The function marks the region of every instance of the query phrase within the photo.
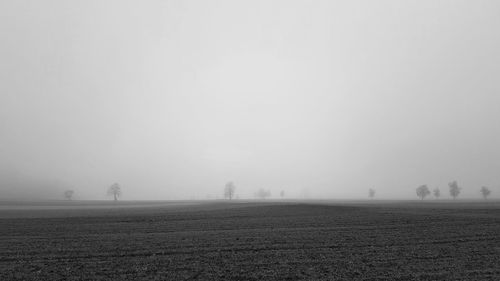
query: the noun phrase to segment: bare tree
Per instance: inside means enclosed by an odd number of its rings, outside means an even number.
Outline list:
[[[122,191],[121,193],[121,188],[119,184],[117,183],[115,183],[109,187],[107,193],[109,195],[114,197],[114,201],[117,201],[118,199],[119,196],[120,198]]]
[[[433,191],[433,194],[436,199],[439,199],[440,195],[440,191],[439,188],[435,188]]]
[[[67,200],[72,200],[72,195],[73,197],[74,191],[72,190],[67,190],[65,191],[64,192],[64,198]]]
[[[417,196],[422,200],[431,193],[427,185],[422,185],[418,187],[417,186],[416,192]]]
[[[375,189],[371,188],[370,187],[368,194],[369,193],[370,200],[371,199],[373,199],[375,195],[376,191]]]
[[[285,195],[285,194],[284,190],[281,190],[280,195],[281,198],[283,199]]]
[[[255,194],[256,197],[262,199],[266,199],[266,198],[271,196],[271,192],[268,190],[266,190],[262,188],[258,190]]]
[[[227,182],[224,189],[224,198],[228,198],[230,201],[234,196],[235,191],[236,187],[235,184],[231,181],[229,182]]]
[[[453,181],[448,184],[449,188],[450,195],[452,196],[454,200],[458,197],[459,193],[460,195],[461,188],[458,186],[457,181]]]
[[[482,186],[480,190],[481,193],[484,199],[486,200],[489,195],[491,194],[491,190],[487,187],[486,186]]]

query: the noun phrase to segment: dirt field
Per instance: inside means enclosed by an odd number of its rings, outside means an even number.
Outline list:
[[[401,203],[325,202],[251,203],[213,203],[185,202],[178,204],[157,202],[151,203],[125,203],[116,205],[75,203],[18,205],[14,208],[4,202],[0,212],[0,280],[500,280],[500,206],[499,202],[485,203],[437,203],[423,202]]]

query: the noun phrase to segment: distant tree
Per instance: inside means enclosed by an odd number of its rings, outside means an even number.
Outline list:
[[[230,181],[231,182],[227,182],[224,189],[224,198],[231,200],[234,196],[235,191],[236,187],[234,183]]]
[[[422,200],[431,193],[427,185],[422,185],[418,187],[417,186],[416,192],[417,196]]]
[[[458,186],[457,181],[453,181],[448,184],[449,188],[450,195],[452,196],[454,200],[458,197],[459,193],[460,195],[461,188]]]
[[[271,196],[271,192],[268,190],[266,190],[262,188],[258,190],[255,194],[256,197],[262,199],[266,199],[266,198]]]
[[[74,191],[72,190],[67,190],[65,191],[64,192],[64,198],[67,200],[72,200],[72,195],[73,197]]]
[[[285,195],[285,194],[284,190],[281,190],[280,195],[281,198],[283,199]]]
[[[300,197],[302,197],[304,199],[308,199],[312,196],[311,195],[310,189],[306,188],[302,188],[300,192]]]
[[[436,199],[439,199],[440,195],[440,191],[439,188],[435,188],[433,191],[433,194]]]
[[[486,200],[489,195],[491,194],[491,190],[488,187],[482,186],[480,190],[481,193],[484,199]]]
[[[374,198],[376,191],[375,189],[371,188],[369,190],[369,196],[372,200]]]
[[[122,191],[121,193],[121,188],[119,184],[117,183],[115,183],[109,187],[107,193],[109,195],[114,197],[114,201],[117,201],[118,199],[119,196],[120,198]]]

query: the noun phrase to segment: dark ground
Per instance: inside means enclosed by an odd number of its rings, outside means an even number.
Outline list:
[[[108,204],[83,202],[26,204],[7,204],[3,201],[0,205],[0,280],[500,280],[500,206],[499,202],[453,203],[409,202],[405,203],[321,202],[255,203],[249,202],[224,203],[218,202],[194,204],[187,202],[176,204],[169,202]]]

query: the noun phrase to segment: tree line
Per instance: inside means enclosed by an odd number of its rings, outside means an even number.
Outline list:
[[[234,198],[235,195],[236,185],[231,181],[225,184],[224,191],[224,198],[230,200]],[[261,199],[265,199],[271,196],[271,192],[272,191],[261,188],[255,192],[254,195],[257,198]],[[284,199],[285,194],[286,193],[282,190],[280,193],[280,197]]]
[[[463,188],[458,185],[457,181],[453,181],[448,183],[449,191],[450,196],[455,200],[460,194],[462,189]],[[427,196],[431,195],[431,191],[427,185],[423,184],[416,188],[416,195],[423,201]],[[487,186],[482,186],[479,190],[479,192],[485,200],[491,195],[491,191]],[[433,196],[437,199],[439,199],[441,195],[441,192],[439,188],[432,189]],[[369,197],[372,198],[375,196],[375,189],[369,188]]]
[[[416,194],[422,201],[432,193],[437,200],[441,197],[441,192],[439,188],[436,188],[431,191],[427,185],[423,184],[416,188]],[[112,197],[114,201],[118,201],[118,199],[122,194],[121,186],[117,183],[115,183],[108,187],[107,191],[107,195]],[[224,198],[230,200],[235,198],[236,185],[231,180],[225,184],[224,189]],[[458,185],[457,181],[453,181],[448,183],[449,191],[450,196],[455,200],[460,194],[462,189],[463,188]],[[265,199],[271,196],[271,191],[261,188],[254,193],[254,197],[261,199]],[[479,192],[485,200],[491,195],[492,191],[486,186],[482,186],[479,190]],[[67,200],[72,200],[74,194],[74,190],[64,190],[63,197]],[[371,187],[368,191],[368,195],[370,199],[374,198],[377,191]],[[284,199],[285,193],[283,190],[280,193],[280,197]]]
[[[107,194],[108,196],[112,196],[114,201],[118,201],[118,199],[122,194],[121,188],[120,184],[116,183],[115,183],[110,186],[109,186],[107,190]],[[73,191],[75,190],[68,189],[70,190],[65,190],[63,193],[63,197],[67,200],[72,200],[75,192]]]

